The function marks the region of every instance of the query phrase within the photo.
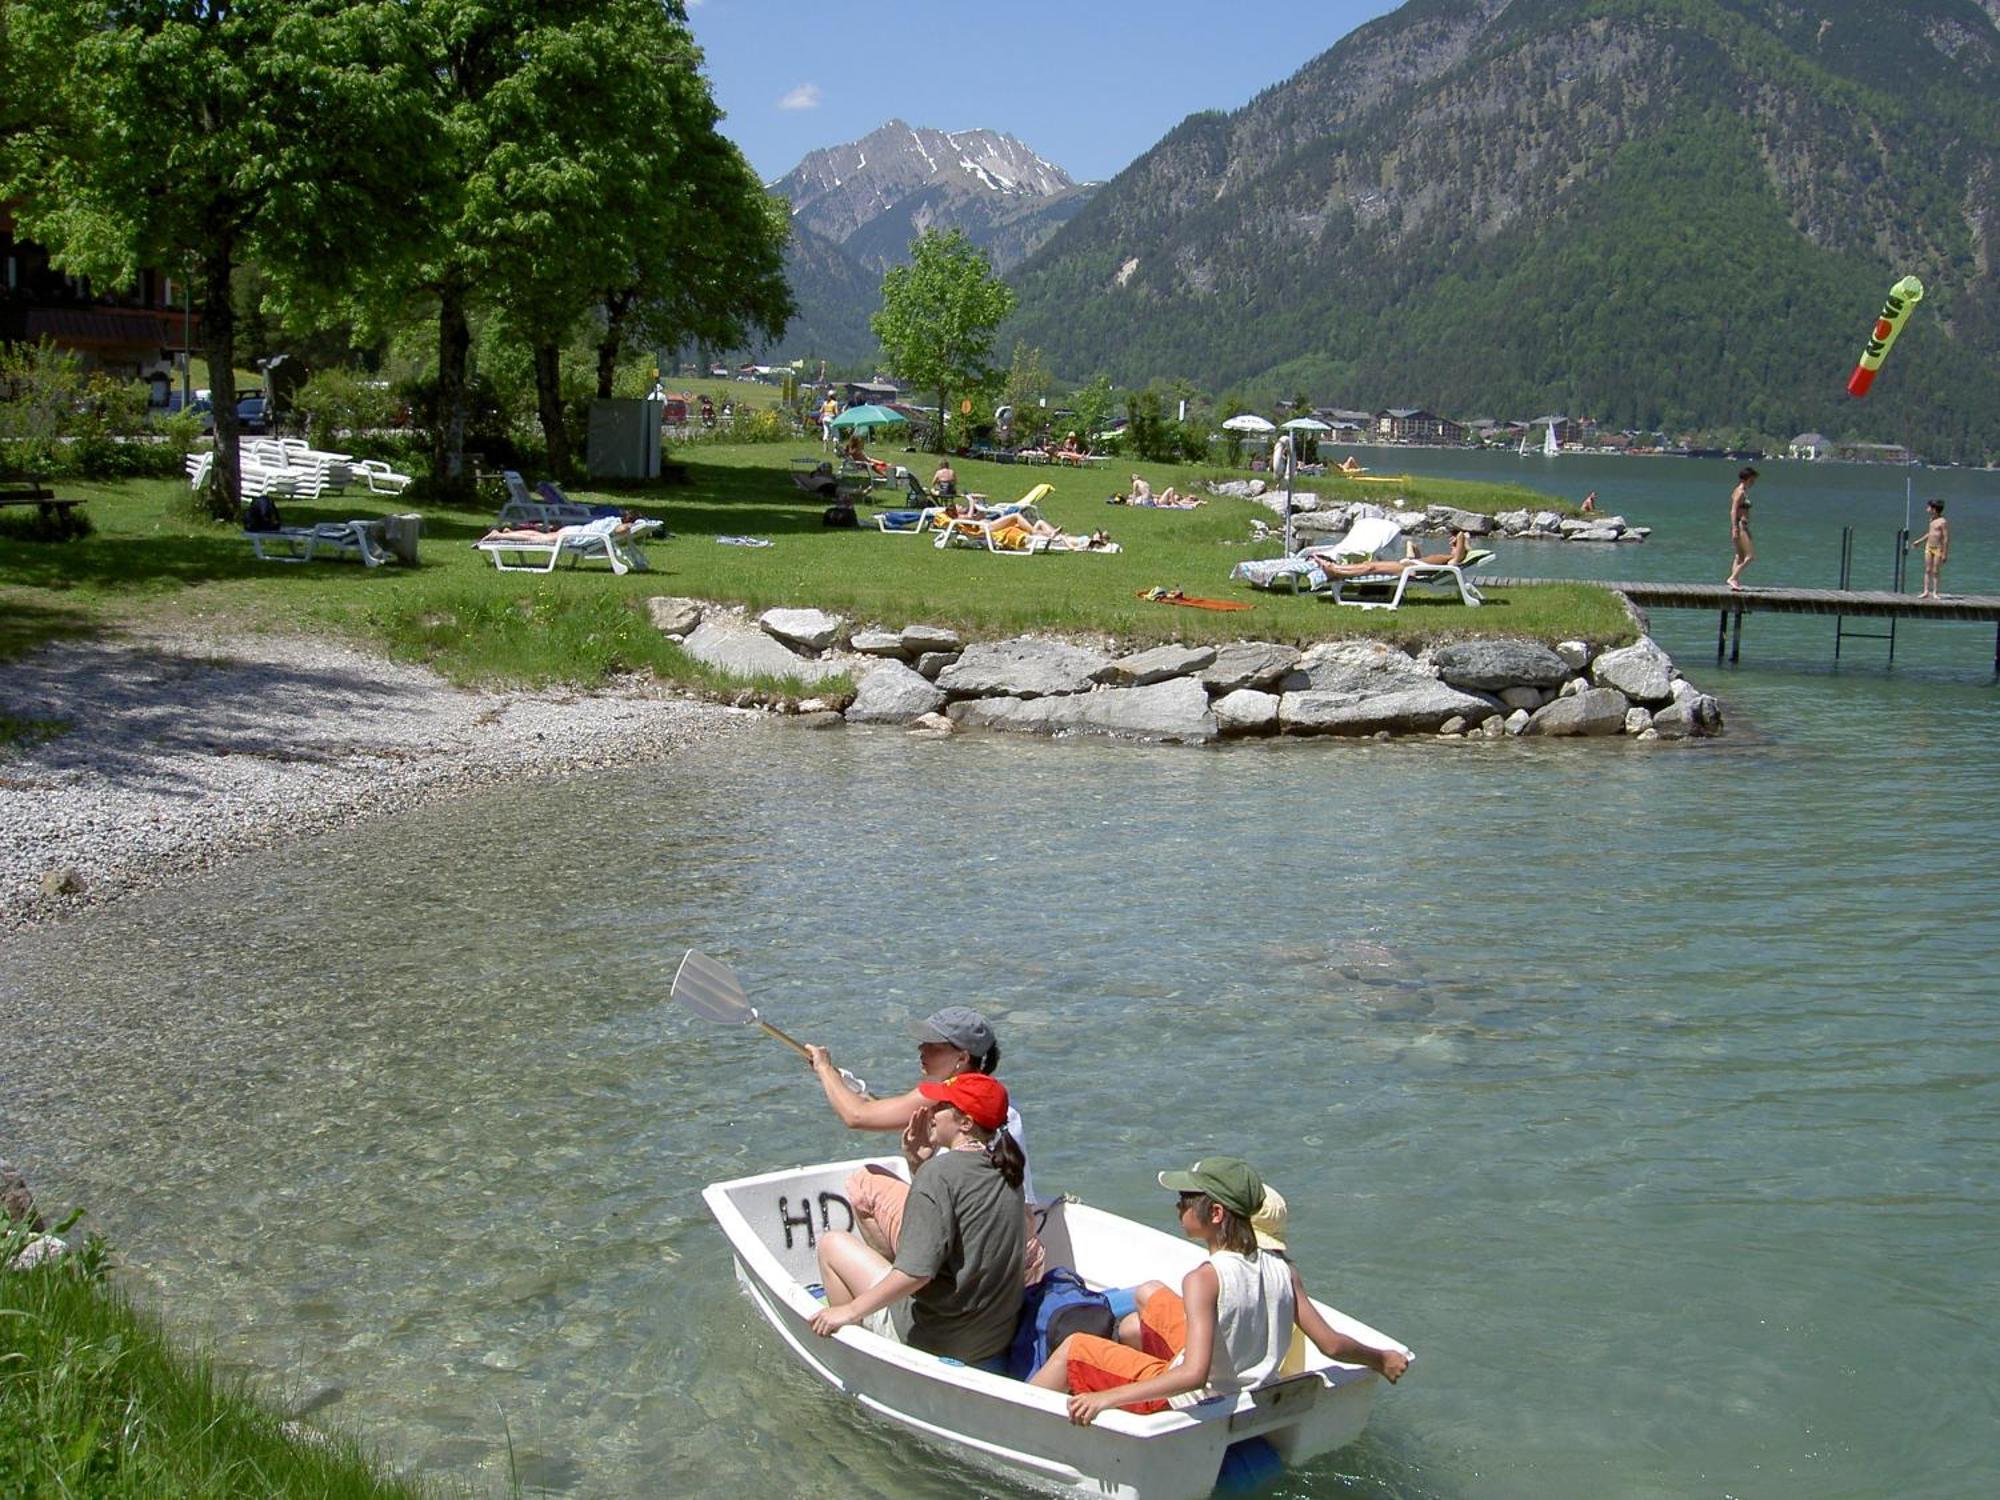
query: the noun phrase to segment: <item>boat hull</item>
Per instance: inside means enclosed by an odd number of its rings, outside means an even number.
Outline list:
[[[1261,1435],[1285,1464],[1297,1464],[1353,1441],[1366,1425],[1380,1377],[1370,1370],[1328,1362],[1312,1349],[1304,1373],[1256,1392],[1148,1417],[1112,1411],[1087,1428],[1068,1422],[1064,1397],[917,1351],[857,1327],[821,1339],[809,1323],[820,1304],[805,1288],[818,1278],[813,1248],[821,1234],[853,1225],[843,1186],[847,1173],[869,1163],[855,1161],[787,1170],[710,1186],[703,1196],[730,1243],[738,1280],[757,1309],[800,1363],[868,1412],[956,1455],[1034,1486],[1126,1500],[1199,1500],[1212,1492],[1229,1445]],[[1176,1283],[1200,1257],[1193,1244],[1082,1205],[1053,1204],[1041,1234],[1051,1265],[1071,1264],[1093,1285],[1129,1285],[1151,1277]],[[1337,1326],[1378,1343],[1394,1341],[1330,1309],[1321,1308]]]

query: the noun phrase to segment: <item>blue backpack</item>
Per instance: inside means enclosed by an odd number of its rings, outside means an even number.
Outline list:
[[[1089,1289],[1072,1269],[1060,1267],[1048,1271],[1043,1278],[1025,1290],[1020,1318],[1008,1355],[1007,1374],[1016,1379],[1025,1380],[1046,1362],[1051,1352],[1072,1334],[1089,1334],[1106,1338],[1115,1338],[1117,1322],[1106,1294]]]

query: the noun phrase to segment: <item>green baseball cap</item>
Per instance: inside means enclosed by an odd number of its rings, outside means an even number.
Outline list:
[[[1247,1221],[1264,1205],[1265,1189],[1261,1176],[1246,1162],[1236,1157],[1216,1156],[1197,1160],[1188,1171],[1159,1171],[1158,1180],[1162,1187],[1181,1193],[1203,1193]]]

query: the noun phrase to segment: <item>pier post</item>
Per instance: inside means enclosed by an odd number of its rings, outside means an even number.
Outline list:
[[[1729,612],[1726,608],[1719,611],[1718,622],[1717,663],[1722,662],[1725,658]]]
[[[1744,612],[1740,604],[1734,610],[1734,628],[1729,659],[1732,665],[1739,661],[1743,625]]]

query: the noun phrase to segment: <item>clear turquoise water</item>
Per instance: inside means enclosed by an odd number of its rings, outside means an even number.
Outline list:
[[[996,1018],[1046,1186],[1161,1220],[1151,1167],[1217,1149],[1250,1154],[1291,1196],[1295,1243],[1310,1286],[1420,1351],[1359,1445],[1283,1483],[1286,1496],[1965,1496],[1994,1490],[2000,1377],[2000,1015],[1990,971],[2000,896],[2000,780],[1988,629],[1906,630],[1892,672],[1866,642],[1833,672],[1827,623],[1753,620],[1741,669],[1713,667],[1711,619],[1662,616],[1662,637],[1731,710],[1731,735],[1704,746],[1337,744],[1194,751],[755,732],[690,761],[484,798],[320,840],[14,943],[0,957],[0,1022],[9,1038],[0,1140],[54,1199],[85,1202],[172,1312],[226,1355],[376,1439],[395,1462],[498,1489],[510,1438],[527,1485],[573,1495],[963,1495],[968,1477],[855,1415],[792,1368],[740,1299],[698,1193],[706,1181],[851,1151],[786,1048],[679,1014],[665,993],[687,945],[729,956],[770,1016],[881,1084],[914,1071],[898,1021],[961,1000]],[[1644,547],[1519,550],[1506,571],[1719,576],[1725,484],[1695,464],[1556,460],[1559,478],[1662,530]],[[1772,466],[1757,503],[1769,581],[1829,582],[1843,514],[1902,510],[1899,472],[1885,495],[1835,493],[1885,474]],[[1957,590],[1991,585],[2000,483],[1956,475]]]

